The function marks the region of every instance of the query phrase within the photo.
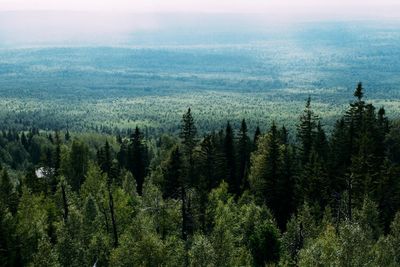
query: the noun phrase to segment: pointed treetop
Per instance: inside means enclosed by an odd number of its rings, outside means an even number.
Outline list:
[[[359,82],[356,89],[354,93],[354,96],[360,101],[362,98],[364,94],[363,91],[362,82]]]
[[[247,125],[245,121],[245,119],[243,119],[241,125],[240,131],[243,133],[247,133]]]
[[[378,112],[379,117],[383,117],[385,115],[385,111],[384,107],[381,107]]]
[[[310,108],[311,106],[311,96],[308,96],[306,103],[306,108]]]
[[[182,117],[181,127],[180,138],[182,139],[182,143],[186,146],[185,151],[191,155],[194,148],[196,144],[196,139],[197,130],[194,121],[194,119],[191,113],[191,109],[189,107],[188,110]]]
[[[226,128],[228,132],[228,129],[231,130],[231,126],[230,121],[227,121],[227,125]]]
[[[257,141],[260,135],[261,135],[261,131],[259,125],[257,125],[254,135],[254,139],[253,142],[256,143],[257,143]]]
[[[272,124],[270,129],[270,133],[274,135],[275,135],[277,131],[277,127],[275,122],[273,119]]]

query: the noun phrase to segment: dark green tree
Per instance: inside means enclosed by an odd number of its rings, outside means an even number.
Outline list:
[[[260,136],[261,135],[261,131],[259,126],[257,125],[254,135],[253,142],[253,152],[257,147],[257,143]]]
[[[229,191],[237,196],[240,192],[240,185],[236,177],[236,157],[234,141],[234,135],[233,130],[229,122],[228,121],[225,132],[224,149],[224,154],[226,162],[226,180],[228,183],[229,187]]]
[[[112,162],[112,154],[111,148],[108,141],[106,140],[104,147],[100,148],[97,153],[97,157],[98,163],[102,171],[108,175],[110,175],[110,173]]]
[[[318,119],[311,107],[311,98],[309,97],[306,103],[305,109],[300,117],[300,122],[297,127],[297,136],[300,143],[300,147],[301,155],[300,154],[302,164],[306,164],[308,162],[317,132],[316,131],[317,127]]]
[[[237,148],[238,146],[238,175],[237,180],[238,178],[237,184],[241,187],[237,188],[239,189],[239,195],[243,189],[248,189],[249,187],[248,183],[247,182],[247,176],[249,168],[251,147],[250,139],[247,134],[248,130],[247,125],[244,119],[243,118],[239,132],[238,141]]]
[[[11,212],[14,214],[16,213],[18,204],[18,196],[15,191],[9,175],[7,170],[5,169],[4,168],[1,174],[0,189],[0,198],[1,202],[4,206],[6,208]]]
[[[89,156],[89,151],[87,145],[81,141],[75,139],[72,143],[71,149],[69,157],[68,176],[68,181],[71,186],[73,191],[79,191],[80,187],[84,181],[86,173],[88,168]]]
[[[256,226],[253,232],[249,238],[249,247],[253,257],[253,262],[254,266],[266,266],[266,264],[278,263],[280,255],[280,250],[279,231],[273,223],[266,221],[261,224]]]
[[[180,151],[179,146],[175,146],[170,153],[168,160],[165,165],[163,171],[164,175],[163,188],[163,198],[172,198],[179,199],[181,191],[180,187],[184,186],[184,176],[183,165],[182,154]]]
[[[181,140],[182,138],[182,143],[184,146],[184,150],[190,161],[192,160],[193,152],[193,150],[197,143],[196,137],[197,131],[197,129],[194,123],[194,119],[191,113],[191,109],[189,108],[187,112],[183,115],[182,120],[180,136]]]
[[[143,139],[143,134],[137,126],[134,132],[130,137],[129,154],[129,159],[128,168],[136,180],[137,188],[138,195],[142,195],[143,187],[144,180],[147,174],[148,159],[148,155],[147,148]]]

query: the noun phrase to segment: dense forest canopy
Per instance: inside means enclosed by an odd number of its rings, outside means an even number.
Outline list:
[[[264,132],[269,129],[273,120],[278,121],[294,134],[298,114],[302,111],[305,99],[311,95],[314,109],[319,115],[327,133],[331,131],[335,122],[347,107],[354,82],[362,79],[368,88],[367,100],[374,103],[377,107],[384,106],[389,116],[394,119],[400,115],[399,108],[400,38],[399,21],[358,21],[353,18],[345,21],[303,22],[287,25],[270,23],[260,24],[262,15],[252,15],[258,22],[246,26],[246,19],[239,20],[232,14],[227,22],[222,14],[183,16],[196,21],[190,23],[178,15],[169,17],[176,21],[174,28],[165,22],[165,30],[137,32],[127,35],[128,40],[120,46],[84,45],[72,45],[68,42],[31,46],[27,43],[21,46],[6,43],[13,37],[13,33],[7,26],[7,17],[11,17],[20,25],[29,14],[21,14],[19,19],[12,13],[0,12],[0,17],[4,23],[0,25],[0,129],[12,128],[21,132],[33,127],[45,130],[54,130],[116,134],[120,131],[124,134],[138,125],[145,134],[179,134],[181,114],[190,106],[194,114],[199,135],[218,129],[229,120],[233,128],[239,128],[241,121],[245,117],[251,136],[258,124]],[[39,17],[47,26],[46,16],[39,13]],[[67,14],[66,19],[77,18],[72,14]],[[57,32],[65,38],[66,33]],[[51,18],[59,16],[48,14]],[[25,36],[36,34],[28,32]]]
[[[0,136],[0,266],[266,266],[400,266],[400,124],[388,118],[385,109],[365,100],[363,86],[359,82],[349,105],[327,135],[321,114],[314,110],[312,97],[307,99],[303,112],[297,118],[294,129],[289,129],[278,119],[251,129],[245,119],[237,122],[230,121],[210,131],[200,128],[190,108],[183,114],[177,134],[148,134],[139,126],[113,135],[32,128],[24,129],[2,126],[3,130]]]

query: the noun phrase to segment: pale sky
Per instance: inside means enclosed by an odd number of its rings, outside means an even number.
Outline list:
[[[85,11],[120,12],[129,12],[142,13],[155,12],[159,13],[168,12],[208,12],[212,13],[219,12],[242,13],[283,12],[288,9],[293,10],[302,10],[311,8],[315,11],[320,9],[322,12],[331,11],[335,11],[339,12],[351,9],[357,9],[366,10],[371,13],[375,8],[390,7],[400,11],[400,0],[0,0],[0,10],[62,10]]]
[[[292,23],[297,24],[298,21],[347,20],[355,20],[372,19],[376,20],[393,19],[400,20],[400,0],[0,0],[0,45],[56,43],[80,42],[119,43],[133,32],[138,32],[171,29],[178,30],[182,27],[191,32],[204,31],[214,30],[215,28],[234,29],[246,22],[252,21],[252,26],[263,28],[275,24],[281,27],[285,23]],[[231,13],[228,21],[218,13]],[[217,13],[217,19],[208,17],[205,13]],[[179,13],[171,16],[163,17],[165,13]],[[200,13],[195,16],[191,13]]]

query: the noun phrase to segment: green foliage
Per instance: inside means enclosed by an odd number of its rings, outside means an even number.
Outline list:
[[[324,266],[328,265],[335,266],[365,266],[371,264],[373,259],[372,252],[372,245],[371,240],[369,240],[359,225],[350,222],[346,222],[340,226],[338,235],[332,226],[328,226],[324,232],[300,252],[299,266]]]
[[[22,195],[19,202],[18,211],[16,215],[17,220],[16,231],[20,241],[21,247],[20,257],[23,264],[26,264],[32,261],[32,257],[37,250],[40,238],[46,235],[49,225],[47,208],[46,206],[51,204],[50,200],[45,199],[43,195],[36,196],[31,193],[25,186],[22,190]]]
[[[115,140],[113,136],[73,132],[74,140],[62,138],[61,133],[52,133],[33,128],[25,132],[10,130],[0,133],[0,261],[2,266],[133,266],[399,266],[399,221],[400,163],[397,154],[400,133],[396,124],[387,119],[383,107],[376,112],[373,105],[365,102],[359,85],[355,100],[327,137],[324,128],[312,110],[308,101],[298,129],[298,140],[292,140],[286,128],[273,122],[265,135],[257,134],[256,144],[252,144],[248,136],[247,122],[243,120],[241,125],[228,123],[226,129],[208,133],[199,139],[190,108],[182,118],[181,136],[154,136],[137,128],[133,131],[120,132]]]
[[[266,264],[275,263],[279,260],[280,252],[279,231],[275,225],[269,222],[265,222],[256,226],[254,230],[249,239],[249,248],[252,254],[254,261],[254,266],[265,266]]]
[[[182,124],[181,128],[180,137],[185,148],[185,152],[188,156],[190,159],[194,148],[196,144],[196,139],[197,129],[194,123],[194,119],[191,113],[191,109],[189,108],[185,114],[183,115],[181,124]]]
[[[191,248],[189,252],[190,266],[209,267],[217,266],[215,264],[215,252],[211,242],[209,241],[207,237],[203,235],[198,234],[193,237],[192,245]]]
[[[56,267],[60,266],[56,253],[52,247],[47,237],[42,237],[39,241],[38,246],[38,250],[37,252],[33,257],[32,263],[28,266],[49,267]]]
[[[86,173],[88,169],[89,153],[87,145],[81,141],[74,140],[72,144],[70,153],[68,158],[67,165],[68,163],[65,173],[68,179],[68,181],[74,191],[78,191],[83,183]]]

